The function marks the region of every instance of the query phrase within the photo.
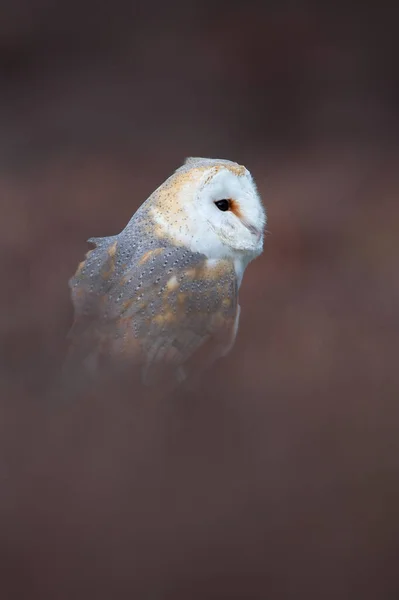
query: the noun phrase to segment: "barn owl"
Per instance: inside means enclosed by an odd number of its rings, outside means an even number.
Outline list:
[[[243,166],[228,160],[189,157],[139,208],[123,230],[115,236],[88,239],[93,246],[69,282],[75,314],[74,321],[68,336],[70,343],[66,364],[95,375],[111,364],[129,369],[138,368],[143,384],[151,384],[169,376],[177,384],[195,372],[201,372],[229,351],[234,344],[240,315],[238,292],[247,264],[262,252],[266,214],[250,172]]]

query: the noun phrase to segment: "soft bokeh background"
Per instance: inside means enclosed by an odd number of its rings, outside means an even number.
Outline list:
[[[202,1],[136,3],[116,0],[108,5],[91,1],[3,0],[0,27],[1,376],[0,389],[0,586],[2,599],[124,599],[375,599],[398,598],[399,509],[398,226],[399,219],[398,118],[399,95],[397,18],[382,2],[357,7],[338,3]],[[71,313],[67,281],[87,249],[86,238],[119,232],[141,202],[189,155],[226,157],[244,164],[253,171],[269,215],[264,255],[248,268],[241,292],[242,320],[236,348],[205,380],[202,402],[178,396],[163,406],[128,389],[80,401],[58,397],[57,378]]]

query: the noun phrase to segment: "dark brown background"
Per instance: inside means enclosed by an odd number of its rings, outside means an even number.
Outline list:
[[[252,2],[126,2],[2,0],[0,30],[1,373],[0,434],[0,586],[2,599],[124,599],[385,599],[398,597],[399,501],[398,232],[399,220],[397,18],[382,3],[357,9],[336,3]],[[67,281],[86,251],[86,238],[119,232],[140,203],[189,155],[231,158],[252,170],[269,213],[265,253],[248,268],[241,292],[242,320],[236,347],[204,383],[202,402],[179,396],[162,405],[129,389],[82,400],[61,397],[56,384],[71,315]]]

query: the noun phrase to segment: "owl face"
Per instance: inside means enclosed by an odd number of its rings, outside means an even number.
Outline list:
[[[266,219],[265,212],[250,173],[244,168],[241,175],[227,168],[220,168],[214,174],[211,170],[204,174],[196,192],[192,196],[187,198],[187,211],[193,214],[193,222],[197,231],[196,239],[202,247],[207,243],[207,254],[214,258],[229,255],[239,255],[246,254],[249,259],[256,257],[262,252],[263,244],[263,235]]]

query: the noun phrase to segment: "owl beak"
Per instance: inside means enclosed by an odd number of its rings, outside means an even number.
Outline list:
[[[256,237],[256,238],[257,243],[260,239],[262,235],[262,231],[252,225],[246,224],[247,229],[251,232],[250,233]]]

